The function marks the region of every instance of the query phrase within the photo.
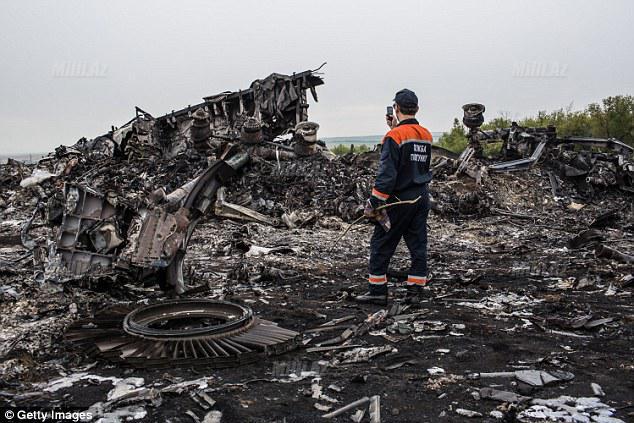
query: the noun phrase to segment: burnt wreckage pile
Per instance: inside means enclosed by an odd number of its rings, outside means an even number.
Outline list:
[[[186,293],[183,267],[188,245],[198,224],[211,215],[283,228],[317,227],[338,228],[360,216],[378,166],[379,151],[335,157],[318,138],[319,125],[308,120],[308,92],[317,101],[316,88],[324,82],[315,70],[289,75],[274,74],[252,83],[248,89],[205,97],[203,102],[156,118],[137,106],[135,117],[128,123],[92,140],[82,139],[71,147],[61,147],[33,167],[12,161],[4,165],[0,177],[9,189],[0,198],[4,207],[16,213],[27,213],[20,203],[34,202],[34,211],[21,232],[22,244],[32,252],[38,281],[59,283],[97,278],[147,285],[157,283],[167,291]],[[597,197],[610,202],[608,213],[631,213],[634,172],[632,148],[616,140],[557,137],[555,128],[524,128],[517,126],[482,132],[484,105],[465,104],[463,121],[469,129],[469,146],[461,155],[433,146],[432,206],[437,215],[450,219],[459,216],[521,216],[513,210],[507,180],[495,176],[501,172],[527,170],[541,162],[539,173],[525,176],[530,182],[547,180],[552,197],[566,207]],[[90,346],[111,359],[141,367],[164,366],[168,360],[184,366],[199,363],[222,367],[252,361],[256,352],[275,354],[297,347],[297,333],[253,317],[249,308],[221,302],[191,302],[180,300],[141,307],[119,304],[97,313],[93,318],[76,322],[67,334],[69,340]],[[597,243],[597,254],[627,263],[632,257],[600,243],[602,237],[581,233],[577,246]],[[482,157],[483,144],[502,141],[503,162],[493,163]],[[35,238],[30,233],[43,229],[33,224],[36,219],[45,219],[49,231]]]
[[[221,188],[252,158],[287,160],[300,156],[330,155],[317,138],[318,125],[307,121],[307,91],[317,100],[315,87],[324,83],[314,70],[289,75],[274,74],[254,82],[249,89],[206,97],[202,103],[156,118],[137,107],[135,119],[92,140],[82,139],[72,147],[59,147],[54,153],[41,160],[28,177],[18,162],[9,162],[2,177],[15,186],[18,179],[10,172],[14,166],[21,176],[20,187],[36,191],[39,200],[32,216],[22,230],[23,244],[32,250],[40,281],[60,283],[73,279],[120,277],[137,282],[158,282],[163,288],[182,294],[185,290],[182,267],[187,244],[199,220],[213,210],[219,215],[256,213],[238,205],[222,202]],[[76,323],[68,334],[68,339],[91,345],[108,358],[140,366],[196,363],[220,367],[254,361],[257,353],[276,354],[295,348],[298,334],[253,316],[249,308],[223,302],[177,301],[139,308],[118,306],[105,309],[89,321]],[[48,239],[31,239],[29,234],[33,220],[42,214],[54,230]],[[158,329],[156,325],[178,327],[170,330]],[[281,136],[286,136],[285,141],[271,142]]]
[[[340,237],[361,214],[377,170],[379,151],[334,157],[318,137],[319,125],[308,120],[307,100],[323,81],[316,72],[309,71],[287,76],[274,74],[241,91],[206,97],[202,103],[156,118],[138,108],[132,121],[97,138],[62,147],[34,165],[11,160],[0,166],[0,358],[0,401],[14,405],[43,406],[67,404],[92,410],[106,421],[141,419],[152,421],[226,421],[314,421],[322,416],[336,420],[381,421],[462,421],[466,418],[529,422],[556,420],[614,422],[631,415],[631,372],[633,259],[632,149],[615,140],[562,138],[554,128],[502,128],[483,132],[483,105],[464,106],[470,146],[461,156],[433,146],[432,207],[428,256],[433,278],[420,305],[399,303],[400,282],[409,262],[401,244],[388,272],[394,301],[384,311],[348,301],[353,292],[365,287],[369,226],[357,225]],[[487,142],[501,143],[503,152],[494,161],[483,156]],[[108,361],[94,361],[92,352]]]
[[[512,121],[511,128],[499,128],[484,131],[479,128],[484,122],[485,105],[476,103],[471,103],[463,106],[464,115],[463,122],[468,129],[469,146],[460,154],[458,169],[462,171],[466,170],[472,157],[482,157],[484,144],[502,142],[502,157],[511,160],[487,165],[486,170],[494,172],[525,170],[536,164],[547,150],[551,153],[550,159],[564,177],[583,177],[587,184],[597,186],[618,186],[627,191],[634,192],[634,165],[632,161],[633,148],[614,138],[606,139],[583,137],[557,137],[555,126],[532,128],[525,128]],[[614,154],[599,153],[591,149],[608,150]],[[575,147],[585,148],[582,152],[574,151]],[[481,176],[478,171],[472,171],[477,178]]]
[[[233,205],[221,204],[215,193],[252,158],[283,160],[328,153],[317,138],[318,125],[307,121],[307,90],[316,98],[315,88],[324,82],[313,70],[287,76],[276,74],[254,82],[249,89],[206,97],[202,103],[156,118],[138,108],[136,117],[123,126],[92,140],[81,139],[74,147],[60,147],[53,156],[43,159],[30,177],[21,182],[23,187],[39,184],[49,178],[64,184],[63,189],[47,193],[47,219],[57,227],[56,243],[49,245],[42,277],[47,280],[58,280],[123,271],[138,281],[155,280],[179,293],[183,293],[182,262],[188,240],[199,220],[214,208],[220,213]],[[289,134],[284,142],[271,142],[276,138]],[[241,208],[234,206],[233,211],[238,214]]]
[[[433,147],[434,157],[433,167],[435,184],[431,184],[431,191],[436,199],[433,206],[437,212],[487,215],[504,205],[505,190],[498,183],[492,185],[490,180],[497,174],[508,172],[530,171],[538,162],[542,164],[537,173],[548,178],[548,186],[555,200],[578,201],[591,201],[610,193],[605,190],[612,188],[617,192],[626,192],[625,196],[634,192],[634,148],[618,140],[583,137],[557,137],[556,127],[521,127],[515,122],[508,128],[498,128],[491,130],[479,129],[484,121],[485,106],[477,103],[463,105],[463,123],[469,130],[467,148],[459,155],[438,147]],[[438,186],[437,182],[444,181],[454,185],[460,175],[468,175],[476,183],[467,190],[448,189]],[[500,162],[492,162],[484,157],[484,147],[491,143],[501,144]],[[630,204],[618,193],[611,209],[620,207],[618,203]]]

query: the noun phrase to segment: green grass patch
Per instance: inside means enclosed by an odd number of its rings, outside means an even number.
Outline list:
[[[362,153],[371,151],[373,149],[367,145],[353,145],[355,144],[346,145],[340,144],[336,146],[329,149],[331,152],[337,155],[344,155],[350,153]]]

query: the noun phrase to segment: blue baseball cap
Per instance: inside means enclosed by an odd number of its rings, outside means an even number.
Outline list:
[[[395,96],[393,101],[400,106],[410,108],[418,107],[418,98],[414,92],[408,89],[403,89],[398,91]]]

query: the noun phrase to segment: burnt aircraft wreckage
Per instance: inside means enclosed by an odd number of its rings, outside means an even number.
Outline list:
[[[562,147],[561,152],[565,155],[566,149],[570,150],[574,146],[580,146],[586,149],[594,148],[616,152],[616,157],[603,156],[603,160],[611,162],[618,183],[622,186],[631,187],[634,181],[634,166],[630,160],[634,149],[626,144],[614,138],[607,139],[586,137],[558,137],[556,127],[552,126],[544,127],[522,127],[513,121],[510,128],[496,128],[492,130],[483,130],[479,128],[484,122],[485,105],[477,103],[470,103],[463,106],[463,123],[469,130],[467,137],[469,141],[467,148],[458,157],[458,173],[466,169],[472,157],[483,157],[483,146],[489,143],[502,142],[502,157],[510,160],[488,165],[486,169],[495,172],[512,171],[528,169],[538,161],[545,151],[554,147]],[[566,176],[579,176],[588,173],[569,167],[563,170]]]
[[[64,282],[70,280],[109,279],[148,285],[157,283],[166,291],[179,295],[186,293],[183,265],[187,248],[198,223],[209,215],[292,228],[303,225],[312,217],[301,218],[300,203],[352,222],[362,211],[378,161],[378,151],[335,158],[318,136],[319,124],[308,121],[308,96],[317,101],[316,88],[324,83],[316,69],[289,75],[274,74],[252,83],[248,89],[205,97],[202,103],[156,117],[137,107],[135,117],[124,125],[92,140],[82,139],[72,147],[61,147],[40,162],[31,175],[19,184],[44,191],[39,182],[50,179],[56,183],[46,185],[45,204],[39,203],[33,216],[44,213],[56,235],[46,243],[29,239],[30,220],[22,230],[22,243],[33,251],[40,281]],[[279,354],[297,347],[299,334],[254,316],[249,307],[215,300],[181,299],[143,305],[115,304],[71,325],[66,338],[89,347],[114,361],[142,367],[205,365],[223,367],[249,362],[262,354]],[[555,128],[523,128],[515,124],[505,129],[482,131],[484,105],[470,104],[463,107],[470,145],[460,156],[433,145],[435,179],[443,182],[464,173],[476,180],[476,190],[457,194],[446,186],[432,186],[436,213],[469,208],[469,215],[480,209],[469,202],[489,172],[528,169],[539,160],[550,160],[563,176],[591,186],[613,186],[631,193],[634,176],[632,148],[616,140],[557,137]],[[502,141],[502,156],[506,161],[497,163],[481,158],[483,144]],[[554,194],[558,178],[549,172]],[[267,203],[285,204],[284,215],[277,206]],[[610,150],[607,154],[588,147]],[[572,148],[580,144],[581,152]]]
[[[331,154],[317,136],[318,124],[307,121],[306,91],[310,90],[316,100],[315,87],[324,83],[312,70],[289,76],[276,74],[254,82],[248,90],[206,97],[205,102],[155,119],[138,108],[136,118],[125,125],[91,141],[81,140],[75,148],[91,150],[87,154],[123,155],[128,161],[141,160],[156,155],[168,160],[183,152],[217,158],[206,169],[168,194],[163,187],[155,187],[140,207],[134,207],[112,192],[103,194],[85,185],[66,183],[58,211],[48,212],[61,216],[60,230],[45,272],[45,278],[60,279],[110,271],[123,271],[140,281],[154,281],[178,294],[184,293],[183,261],[189,239],[201,217],[212,212],[219,216],[238,217],[263,223],[272,222],[268,216],[224,200],[224,185],[251,160],[269,159],[279,161],[305,156]],[[488,171],[496,172],[526,169],[536,162],[546,150],[557,149],[565,176],[582,176],[594,183],[617,184],[625,190],[631,190],[634,168],[631,159],[633,149],[619,140],[569,137],[558,139],[555,128],[523,128],[514,123],[510,128],[482,131],[484,105],[466,104],[463,121],[470,130],[468,147],[460,156],[434,146],[434,152],[443,160],[435,164],[435,170],[451,165],[456,175],[465,172],[480,182]],[[514,160],[487,165],[472,164],[472,158],[481,156],[482,144],[501,141],[503,157]],[[616,155],[581,158],[575,154],[575,164],[566,164],[567,149],[572,145],[612,149]],[[591,175],[583,165],[596,160],[603,162],[612,174]]]
[[[153,277],[163,286],[182,294],[184,289],[182,265],[187,243],[199,219],[215,206],[217,211],[225,206],[216,202],[216,191],[254,156],[286,160],[297,155],[304,156],[328,151],[317,141],[318,124],[307,122],[307,90],[317,100],[316,87],[324,83],[314,70],[288,75],[275,74],[253,82],[249,89],[206,97],[202,103],[155,118],[137,107],[135,118],[123,126],[90,141],[83,139],[73,148],[108,157],[121,155],[129,161],[147,159],[153,156],[169,159],[192,148],[203,157],[217,157],[209,167],[193,179],[168,194],[161,186],[147,199],[145,207],[134,209],[112,193],[105,195],[85,185],[65,185],[64,190],[63,211],[54,259],[49,266],[50,278],[61,278],[113,270],[129,272],[142,281]],[[273,141],[286,134],[293,135],[284,141]]]
[[[554,155],[561,174],[567,177],[581,177],[584,183],[602,186],[618,185],[622,189],[630,192],[634,191],[634,163],[632,159],[634,148],[614,138],[568,137],[557,137],[557,127],[523,127],[512,121],[510,128],[497,128],[490,130],[483,130],[479,128],[484,122],[485,106],[478,103],[470,103],[462,106],[464,114],[462,122],[469,130],[467,134],[469,144],[459,156],[436,146],[435,153],[451,160],[455,168],[455,174],[465,173],[474,178],[479,184],[488,172],[509,172],[529,169],[549,151]],[[483,158],[483,148],[487,143],[502,143],[501,154],[506,161],[484,165],[472,163],[472,158]],[[581,155],[573,150],[575,146],[583,149]],[[447,162],[441,162],[436,168],[444,166]],[[601,151],[609,151],[614,154],[606,154]],[[594,166],[599,161],[602,166]],[[593,172],[595,168],[600,172]]]
[[[127,162],[170,158],[186,153],[217,158],[196,177],[169,193],[160,186],[136,208],[115,192],[103,193],[84,184],[64,184],[62,199],[49,203],[48,216],[58,216],[60,223],[56,242],[51,245],[43,279],[60,281],[85,276],[122,272],[139,282],[156,281],[165,289],[181,295],[185,290],[182,266],[188,242],[199,220],[214,208],[217,215],[249,213],[248,209],[223,202],[219,189],[255,156],[280,160],[328,152],[317,138],[318,125],[308,121],[307,91],[317,101],[316,87],[324,83],[314,70],[287,75],[276,74],[254,81],[248,89],[205,97],[203,102],[156,118],[137,107],[135,117],[126,124],[92,140],[81,139],[75,146],[57,152],[58,156],[73,157],[75,152],[99,159],[124,158]],[[173,300],[138,308],[116,305],[102,310],[92,319],[76,322],[66,335],[69,340],[90,345],[105,357],[140,367],[174,365],[204,365],[214,367],[225,367],[255,361],[261,351],[270,356],[296,348],[299,333],[278,327],[272,322],[256,318],[248,307],[220,301],[202,300]],[[65,166],[74,166],[72,157]],[[288,135],[282,142],[278,137]]]

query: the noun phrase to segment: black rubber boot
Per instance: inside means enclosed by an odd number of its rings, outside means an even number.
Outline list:
[[[418,285],[408,285],[406,288],[407,290],[405,298],[405,304],[416,304],[420,303],[423,298],[423,293],[422,286]]]
[[[354,297],[354,301],[367,304],[387,305],[388,299],[387,292],[383,293],[376,293],[368,291],[364,294]]]

